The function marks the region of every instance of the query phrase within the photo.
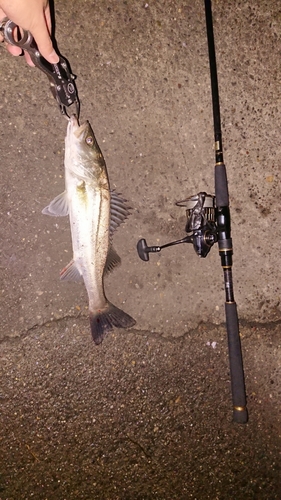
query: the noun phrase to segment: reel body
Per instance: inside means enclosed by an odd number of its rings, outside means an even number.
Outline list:
[[[215,205],[215,197],[204,192],[201,192],[196,195],[176,203],[177,206],[186,208],[186,214],[187,220],[185,228],[187,236],[179,240],[174,241],[161,246],[154,246],[148,247],[145,238],[138,241],[137,248],[138,254],[141,259],[145,261],[149,261],[149,253],[159,252],[164,248],[182,243],[192,243],[196,254],[200,257],[206,257],[214,243],[218,242],[218,231],[216,222],[217,216],[217,211]]]

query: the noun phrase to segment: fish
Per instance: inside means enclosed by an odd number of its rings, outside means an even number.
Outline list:
[[[43,209],[42,214],[53,216],[69,216],[73,253],[73,257],[69,264],[60,272],[60,280],[84,281],[89,301],[89,315],[92,338],[97,345],[101,343],[108,332],[115,328],[128,328],[133,326],[136,322],[131,316],[111,303],[106,297],[104,287],[104,276],[120,264],[121,259],[114,249],[112,243],[113,233],[127,218],[131,211],[127,201],[121,195],[110,188],[106,164],[104,158],[89,121],[79,124],[76,115],[71,115],[67,127],[67,131],[65,139],[65,191],[54,198],[48,206]]]

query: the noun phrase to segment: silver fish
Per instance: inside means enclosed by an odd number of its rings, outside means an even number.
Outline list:
[[[115,327],[124,328],[132,327],[135,323],[134,319],[108,301],[105,295],[103,279],[105,274],[120,263],[120,258],[112,248],[112,236],[115,229],[126,219],[130,212],[130,208],[124,199],[114,192],[110,190],[106,164],[91,127],[88,121],[80,126],[75,115],[72,115],[69,121],[65,141],[65,191],[54,199],[41,213],[54,216],[64,216],[69,215],[71,231],[73,252],[73,259],[60,273],[61,280],[70,280],[77,281],[83,279],[87,290],[89,301],[89,311],[92,336],[95,343],[100,344],[107,333]]]

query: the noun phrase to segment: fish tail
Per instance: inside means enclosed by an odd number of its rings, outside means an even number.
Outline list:
[[[91,331],[94,342],[98,345],[102,342],[106,334],[114,328],[112,327],[123,328],[127,328],[131,327],[136,323],[134,319],[129,315],[109,302],[106,308],[97,312],[90,311],[90,319]]]

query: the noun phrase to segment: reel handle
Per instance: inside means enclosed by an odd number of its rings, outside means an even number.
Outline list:
[[[148,261],[149,259],[149,254],[150,252],[155,253],[159,252],[164,248],[171,246],[177,245],[183,243],[193,243],[193,236],[191,235],[187,235],[187,236],[179,240],[178,240],[165,244],[161,246],[154,246],[148,247],[147,244],[146,240],[143,238],[138,241],[137,246],[137,251],[140,258],[144,261]]]
[[[149,253],[152,252],[159,252],[161,251],[161,247],[160,246],[156,246],[148,247],[147,244],[146,240],[143,238],[139,240],[137,244],[137,251],[140,258],[144,261],[149,261]]]

